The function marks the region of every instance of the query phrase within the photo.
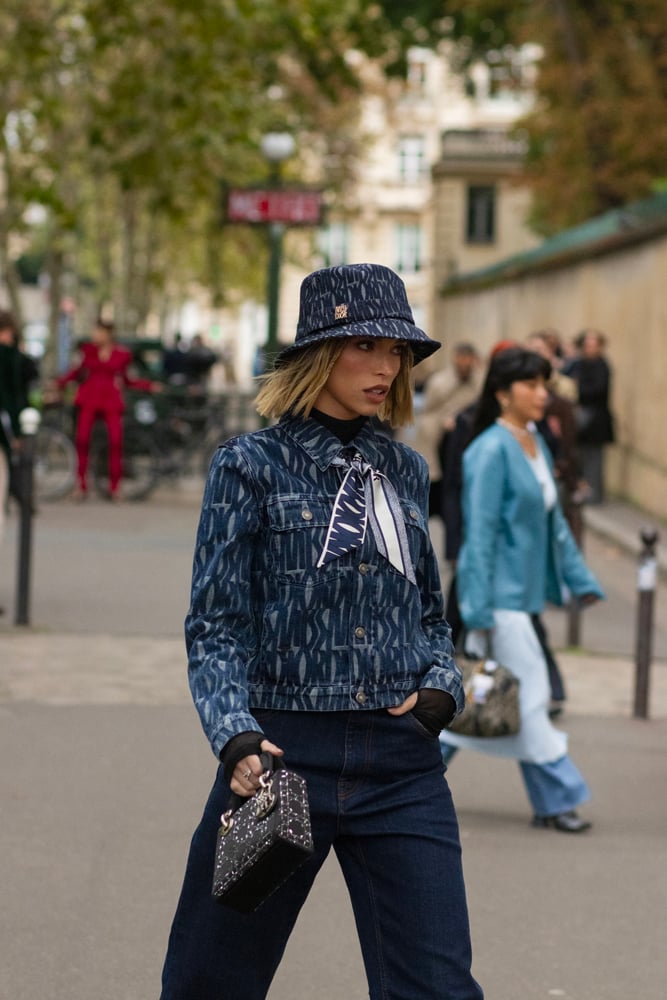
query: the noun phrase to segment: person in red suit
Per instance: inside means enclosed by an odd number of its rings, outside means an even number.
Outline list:
[[[110,494],[112,499],[118,499],[122,468],[122,416],[125,406],[122,390],[126,387],[150,392],[159,387],[149,380],[133,378],[127,373],[132,361],[131,352],[115,342],[113,323],[98,319],[91,342],[82,344],[80,362],[55,381],[59,389],[71,382],[80,382],[74,401],[77,412],[75,441],[78,459],[78,485],[76,497],[83,500],[87,495],[87,472],[92,429],[97,418],[104,420],[108,433]]]

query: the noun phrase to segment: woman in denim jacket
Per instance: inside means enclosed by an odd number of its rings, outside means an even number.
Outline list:
[[[195,553],[191,601],[186,626],[191,692],[213,751],[222,762],[201,822],[195,833],[164,967],[162,1000],[258,1000],[265,997],[297,917],[329,849],[333,846],[349,888],[372,1000],[479,1000],[483,994],[471,974],[470,939],[456,815],[443,773],[437,736],[462,707],[462,687],[444,617],[437,563],[427,532],[428,475],[423,458],[373,427],[376,415],[396,426],[412,418],[409,369],[440,346],[415,326],[402,281],[387,267],[363,264],[322,269],[303,280],[296,343],[281,352],[257,399],[259,413],[279,419],[272,427],[224,443],[214,457],[206,487]],[[253,914],[239,914],[211,900],[211,884],[217,829],[231,791],[246,798],[256,792],[262,771],[260,750],[280,756],[307,781],[315,848],[313,856]]]
[[[549,361],[522,347],[510,347],[496,354],[491,361],[472,427],[472,439],[463,456],[463,542],[457,565],[457,584],[461,613],[468,635],[464,646],[483,655],[489,643],[494,657],[508,666],[520,679],[521,730],[517,735],[488,739],[471,738],[448,732],[441,735],[444,762],[448,764],[457,748],[471,749],[518,760],[534,814],[533,825],[578,834],[591,826],[575,809],[589,798],[588,786],[567,753],[567,735],[553,726],[548,716],[549,688],[547,667],[533,618],[541,613],[547,600],[559,606],[566,591],[588,604],[604,596],[598,582],[584,562],[562,513],[552,472],[550,451],[534,426],[542,417],[548,396]]]

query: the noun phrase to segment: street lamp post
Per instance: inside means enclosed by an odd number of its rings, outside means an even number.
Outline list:
[[[283,237],[285,226],[283,222],[271,221],[268,228],[269,242],[269,252],[267,282],[267,333],[264,362],[265,371],[270,369],[278,350],[278,334],[280,279]],[[263,136],[260,143],[261,151],[271,167],[270,179],[272,188],[279,188],[281,184],[281,164],[294,154],[295,141],[292,135],[286,132],[270,132]]]

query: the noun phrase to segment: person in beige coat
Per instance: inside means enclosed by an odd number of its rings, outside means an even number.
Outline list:
[[[450,365],[434,372],[426,381],[422,406],[417,419],[414,439],[410,444],[423,455],[428,464],[430,479],[429,512],[430,516],[441,516],[440,498],[442,475],[440,453],[444,436],[454,428],[456,414],[476,399],[481,390],[479,355],[473,344],[462,342],[454,346]]]

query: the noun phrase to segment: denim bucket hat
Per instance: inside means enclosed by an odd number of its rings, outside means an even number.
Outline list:
[[[403,281],[393,270],[381,265],[364,263],[330,267],[313,272],[304,279],[301,286],[299,317],[295,342],[281,351],[276,360],[277,367],[297,351],[330,339],[357,337],[395,338],[408,342],[414,354],[414,364],[418,363],[432,354],[441,346],[415,325]]]

